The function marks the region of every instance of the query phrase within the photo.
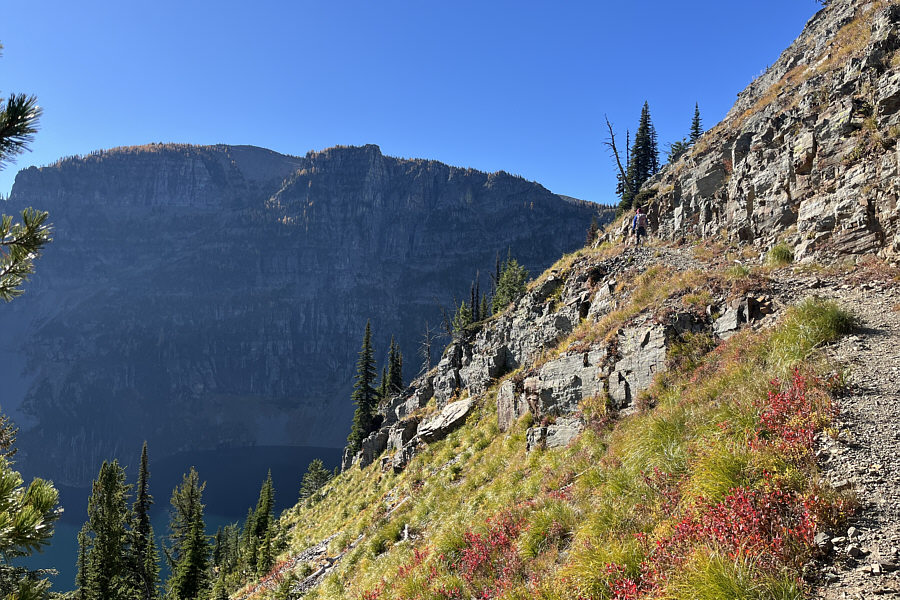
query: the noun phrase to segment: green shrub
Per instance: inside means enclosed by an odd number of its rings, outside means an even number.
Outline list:
[[[787,245],[783,243],[779,243],[769,250],[767,254],[767,263],[772,266],[781,267],[791,264],[793,262],[794,258],[793,250]]]

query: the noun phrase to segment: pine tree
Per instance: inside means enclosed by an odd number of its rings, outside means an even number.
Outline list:
[[[312,496],[331,479],[331,472],[324,468],[323,462],[319,459],[314,459],[308,466],[307,470],[302,479],[299,496],[300,500],[304,500]]]
[[[367,321],[362,345],[357,362],[357,370],[353,393],[351,398],[356,407],[350,434],[348,436],[348,445],[352,453],[358,452],[362,441],[375,429],[375,418],[374,413],[377,406],[378,396],[374,387],[375,375],[374,353],[371,342],[371,331],[370,322]]]
[[[42,573],[30,571],[24,567],[14,564],[18,558],[30,556],[33,552],[41,550],[48,544],[53,533],[54,524],[58,517],[58,493],[51,483],[40,479],[35,479],[26,487],[20,474],[12,469],[6,458],[0,456],[0,522],[4,523],[0,543],[0,597],[42,598],[49,588],[49,582],[44,579]]]
[[[480,316],[482,320],[489,318],[491,316],[490,311],[490,304],[486,295],[481,295],[481,305],[479,311]]]
[[[467,329],[473,322],[472,311],[469,305],[464,300],[460,305],[455,314],[452,321],[452,332],[454,337],[460,337],[464,335]]]
[[[389,395],[395,395],[403,392],[402,355],[399,345],[395,341],[393,335],[391,339],[388,359],[387,376],[387,390]]]
[[[159,562],[150,521],[150,508],[153,502],[152,497],[149,493],[149,477],[147,443],[143,442],[138,479],[136,490],[136,496],[132,509],[131,544],[130,567],[134,574],[140,591],[140,599],[145,600],[152,600],[158,597],[158,584]]]
[[[202,519],[203,508],[202,501],[202,494],[206,484],[200,483],[198,471],[192,466],[183,477],[182,483],[173,490],[170,502],[171,506],[168,543],[165,549],[166,560],[171,571],[180,562],[184,554],[184,549],[194,524],[198,519]]]
[[[382,370],[380,381],[378,388],[376,393],[379,399],[379,402],[383,402],[388,400],[390,396],[388,377],[388,371],[386,365]]]
[[[14,223],[11,216],[0,215],[0,299],[9,301],[23,292],[21,286],[33,271],[33,263],[42,249],[51,239],[49,226],[46,221],[49,214],[29,208],[22,212],[21,223]],[[22,94],[11,94],[7,100],[0,99],[0,171],[17,155],[27,150],[36,132],[41,112],[35,97]]]
[[[666,163],[671,164],[678,160],[691,146],[691,144],[687,138],[681,138],[683,139],[670,144],[668,150]]]
[[[630,210],[633,206],[634,200],[643,184],[659,170],[659,157],[656,130],[652,123],[650,115],[649,104],[645,101],[642,111],[637,131],[630,151],[626,176],[629,184],[620,186],[621,195],[620,210]]]
[[[84,578],[86,585],[80,592],[84,600],[122,600],[135,598],[138,594],[138,584],[135,580],[127,558],[130,552],[129,543],[129,515],[127,507],[128,496],[131,486],[125,483],[125,470],[115,461],[102,463],[97,477],[92,486],[92,493],[89,500],[86,538],[90,547],[86,556],[87,574]]]
[[[172,509],[170,514],[169,539],[170,546],[165,553],[172,573],[166,584],[166,599],[177,600],[194,600],[207,590],[209,581],[209,568],[210,546],[205,534],[203,514],[202,493],[205,488],[205,482],[200,484],[199,475],[192,466],[188,473],[184,475],[182,483],[173,490],[171,501]]]
[[[204,598],[209,585],[209,544],[204,532],[204,524],[201,510],[192,523],[188,534],[182,546],[182,555],[175,564],[173,574],[168,583],[168,593],[167,597],[173,600],[195,600],[203,595]]]
[[[690,144],[693,145],[701,136],[703,132],[701,117],[698,103],[695,103],[695,110],[690,130]]]
[[[262,539],[271,526],[274,518],[274,490],[271,473],[270,469],[261,487],[256,509],[254,513],[254,528],[253,533],[258,539]]]
[[[83,600],[86,598],[89,573],[88,568],[88,554],[90,549],[89,528],[88,523],[85,523],[77,535],[77,542],[79,547],[76,564],[77,571],[76,574],[76,595],[79,600]]]
[[[524,294],[526,290],[526,284],[528,277],[527,271],[514,259],[509,254],[499,278],[496,292],[493,299],[493,312],[496,314],[502,311],[510,304],[519,300]]]
[[[592,219],[587,231],[586,238],[586,246],[592,246],[597,237],[599,231],[599,227],[597,222],[596,217],[592,217]]]

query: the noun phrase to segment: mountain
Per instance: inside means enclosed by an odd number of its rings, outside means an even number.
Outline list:
[[[533,281],[520,301],[452,340],[437,365],[380,408],[381,424],[354,455],[345,451],[343,472],[281,517],[275,528],[288,542],[261,578],[235,569],[226,575],[232,598],[598,598],[845,598],[897,594],[898,518],[896,363],[900,358],[896,253],[900,250],[900,214],[897,209],[900,142],[900,5],[882,0],[831,0],[776,63],[740,94],[733,110],[683,157],[645,184],[639,196],[650,211],[655,248],[637,249],[618,243],[612,227],[602,243],[567,255]]]
[[[723,232],[729,240],[753,243],[764,250],[781,240],[792,246],[798,259],[871,253],[895,256],[900,250],[900,215],[898,211],[900,152],[900,5],[885,0],[853,1],[835,1],[812,18],[800,36],[767,71],[743,90],[726,118],[699,140],[692,150],[645,185],[641,192],[661,233],[670,239],[716,236]]]
[[[418,370],[417,346],[426,323],[437,328],[441,306],[451,307],[453,297],[467,298],[475,272],[492,272],[496,255],[510,253],[534,273],[582,243],[597,205],[560,198],[535,183],[502,172],[489,174],[430,161],[385,157],[376,146],[338,147],[297,158],[250,146],[147,145],[102,151],[19,172],[4,214],[32,206],[50,212],[55,238],[41,259],[26,295],[0,311],[0,328],[9,333],[0,340],[2,407],[20,423],[21,468],[73,486],[89,482],[103,458],[134,456],[145,438],[159,458],[179,451],[254,444],[339,447],[345,442],[353,409],[349,397],[354,363],[366,321],[371,318],[379,363],[385,358],[392,333],[404,352],[407,378]],[[481,289],[489,289],[488,277],[481,277]]]

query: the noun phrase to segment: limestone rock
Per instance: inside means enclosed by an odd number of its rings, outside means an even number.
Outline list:
[[[463,423],[473,405],[473,401],[470,397],[447,404],[437,415],[436,415],[422,422],[419,426],[417,432],[417,437],[423,441],[428,443],[436,441],[443,438],[454,429]]]
[[[649,388],[656,373],[665,368],[666,338],[665,328],[660,325],[647,325],[649,326],[627,327],[618,334],[618,344],[620,360],[616,362],[609,379],[609,394],[616,408],[621,409],[631,405],[639,391]]]
[[[526,450],[530,451],[541,448],[549,449],[567,446],[583,431],[584,426],[580,419],[572,417],[558,418],[555,423],[544,426],[530,427],[526,433]]]

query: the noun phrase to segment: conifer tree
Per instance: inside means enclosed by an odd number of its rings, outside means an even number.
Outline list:
[[[188,534],[183,543],[181,556],[174,566],[174,572],[168,583],[168,597],[174,600],[194,600],[204,597],[209,585],[209,544],[204,532],[204,524],[201,511],[192,523]]]
[[[173,600],[194,600],[207,590],[209,581],[209,568],[210,546],[206,536],[203,515],[202,493],[205,488],[205,482],[200,484],[199,475],[192,466],[188,473],[184,475],[182,483],[173,490],[171,501],[172,509],[170,515],[169,547],[165,553],[172,573],[166,584],[166,598]]]
[[[404,387],[402,369],[402,354],[399,346],[395,341],[393,335],[391,339],[388,359],[387,380],[387,390],[389,395],[395,395],[401,393]]]
[[[159,561],[150,520],[150,508],[153,502],[152,497],[149,493],[149,476],[147,444],[145,441],[142,448],[135,500],[132,509],[131,544],[131,569],[135,575],[142,600],[152,600],[158,597],[158,587]]]
[[[586,238],[586,246],[592,246],[597,237],[599,231],[599,227],[597,222],[596,217],[592,217],[592,219],[587,231]]]
[[[481,303],[479,311],[479,314],[482,320],[487,319],[490,315],[490,304],[486,295],[481,295]]]
[[[620,208],[627,210],[631,209],[635,198],[641,187],[650,177],[659,171],[659,157],[656,130],[652,123],[650,115],[649,105],[646,101],[643,106],[639,123],[629,157],[627,172],[628,186],[623,186]]]
[[[689,141],[692,146],[701,136],[703,132],[701,117],[698,103],[695,103],[695,110],[690,130],[690,136]]]
[[[526,290],[526,284],[528,277],[527,271],[508,253],[508,257],[504,264],[500,275],[498,279],[497,289],[493,299],[493,312],[496,314],[504,310],[509,304],[517,301],[523,296]]]
[[[331,472],[324,468],[323,462],[319,459],[314,459],[308,466],[307,470],[302,479],[299,496],[302,501],[312,496],[315,492],[326,484],[331,478]]]
[[[205,482],[201,484],[198,472],[192,466],[183,477],[182,483],[173,490],[170,502],[171,506],[168,543],[165,549],[166,560],[171,571],[179,563],[184,553],[184,549],[194,524],[198,519],[202,520],[203,507],[202,502],[202,493],[205,488]]]
[[[460,305],[455,314],[452,321],[452,332],[454,337],[460,337],[464,335],[467,329],[473,322],[472,312],[470,306],[464,300]]]
[[[379,399],[379,402],[384,402],[388,400],[390,395],[389,389],[388,378],[388,372],[387,367],[383,367],[381,375],[380,382],[378,386],[376,394]]]
[[[375,377],[374,353],[371,342],[371,331],[370,322],[367,321],[362,345],[357,362],[357,371],[354,386],[354,390],[351,398],[356,406],[354,417],[350,433],[348,437],[348,445],[352,454],[358,451],[364,438],[375,429],[375,419],[374,412],[377,407],[378,397],[374,387]]]
[[[77,536],[78,550],[76,565],[76,595],[79,600],[85,600],[87,592],[88,582],[88,556],[90,540],[88,535],[89,531],[89,524],[85,523],[80,530]]]
[[[130,600],[138,595],[138,587],[129,563],[129,516],[127,508],[128,496],[131,486],[125,483],[125,470],[115,461],[102,463],[97,479],[92,484],[92,492],[88,505],[88,516],[86,537],[89,545],[86,558],[87,574],[83,578],[86,585],[80,592],[84,600]]]
[[[42,249],[51,239],[49,226],[46,222],[48,213],[28,208],[22,212],[21,221],[14,223],[12,216],[0,215],[0,299],[9,301],[23,292],[21,286],[33,271],[33,263]],[[13,93],[5,100],[0,97],[0,171],[17,155],[27,150],[37,129],[41,111],[34,96]],[[0,44],[0,55],[2,55],[2,44]]]

